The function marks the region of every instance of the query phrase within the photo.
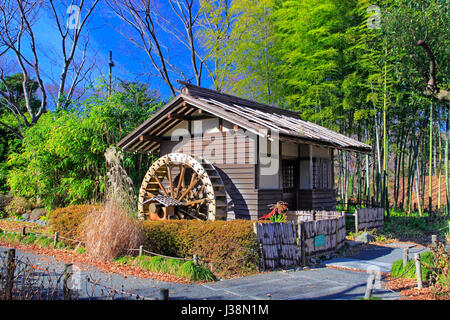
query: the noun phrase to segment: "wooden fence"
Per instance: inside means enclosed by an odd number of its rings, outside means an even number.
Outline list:
[[[261,270],[289,267],[301,265],[306,265],[308,258],[325,255],[335,252],[344,244],[346,234],[345,225],[345,218],[344,213],[319,211],[313,212],[297,211],[299,212],[289,212],[288,216],[291,221],[284,223],[254,223],[254,229],[259,246]]]
[[[355,232],[361,231],[365,229],[370,230],[375,228],[379,229],[383,229],[384,225],[384,208],[365,208],[361,209],[356,209],[355,214]]]
[[[287,267],[292,266],[297,266],[300,260],[299,249],[297,242],[296,224],[292,222],[284,223],[260,223],[254,222],[254,229],[259,246],[260,262],[260,269],[263,270]]]

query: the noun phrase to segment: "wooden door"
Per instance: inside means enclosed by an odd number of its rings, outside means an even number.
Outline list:
[[[297,210],[297,205],[296,200],[299,181],[299,165],[298,161],[294,160],[282,160],[282,181],[283,197],[283,201],[287,203],[289,210]]]

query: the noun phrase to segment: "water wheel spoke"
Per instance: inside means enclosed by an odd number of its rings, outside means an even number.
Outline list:
[[[197,183],[199,180],[197,176],[198,176],[196,172],[195,171],[191,178],[191,182],[190,182],[189,186],[184,192],[178,199],[180,201],[185,198],[185,197]]]
[[[211,199],[207,198],[203,198],[205,199],[201,199],[189,201],[184,203],[186,206],[190,206],[195,204],[199,204],[200,205],[207,201],[211,201]]]
[[[185,169],[186,169],[185,165],[181,165],[180,168],[180,174],[177,186],[177,189],[175,194],[175,198],[178,197],[180,191],[180,187],[184,186],[184,177]]]
[[[159,186],[161,191],[162,191],[164,196],[168,196],[168,194],[165,188],[162,184],[157,175],[154,175],[154,177],[157,182]]]
[[[174,198],[174,193],[172,177],[171,167],[168,163],[167,166],[167,175],[169,182],[170,187],[169,191],[172,198]]]

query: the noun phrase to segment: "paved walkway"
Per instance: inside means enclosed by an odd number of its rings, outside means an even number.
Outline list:
[[[366,250],[351,258],[337,258],[324,262],[321,266],[305,270],[278,271],[240,278],[220,281],[203,284],[181,284],[165,282],[151,279],[145,279],[129,276],[125,277],[117,274],[108,274],[92,267],[83,266],[79,279],[79,296],[81,300],[90,297],[102,298],[103,285],[134,294],[128,298],[136,298],[136,295],[150,299],[158,299],[160,288],[169,288],[170,299],[193,300],[197,299],[216,300],[227,300],[231,299],[248,300],[272,299],[276,300],[317,299],[349,300],[363,298],[368,274],[363,271],[337,269],[328,267],[333,267],[369,270],[374,266],[379,267],[381,272],[388,272],[394,261],[402,258],[403,248],[394,246],[389,248],[374,246],[370,249]],[[48,267],[58,273],[62,273],[64,264],[50,257],[42,256],[17,250],[16,256],[28,258],[35,265],[41,268]],[[375,288],[373,294],[376,298],[387,299],[398,299],[398,294],[382,288]],[[86,277],[98,281],[100,285],[91,292],[86,292]],[[420,250],[413,247],[411,255]],[[0,247],[0,252],[8,249]]]

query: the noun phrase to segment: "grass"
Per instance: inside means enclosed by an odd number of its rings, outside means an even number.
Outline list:
[[[449,219],[445,217],[439,216],[430,217],[425,213],[423,217],[414,212],[409,215],[405,212],[396,210],[390,210],[390,217],[388,222],[386,220],[383,233],[392,237],[402,240],[411,240],[415,241],[422,240],[430,241],[431,234],[436,234],[443,238],[448,230],[447,225],[448,227]]]
[[[208,282],[216,280],[216,278],[211,271],[200,265],[196,265],[191,261],[185,261],[177,259],[166,258],[158,256],[151,257],[145,256],[139,256],[135,258],[128,256],[124,256],[115,259],[114,262],[126,265],[133,265],[149,271],[169,274],[192,281],[208,281]]]
[[[409,260],[406,266],[407,267],[403,267],[403,260],[401,259],[394,262],[391,269],[391,275],[394,277],[399,277],[411,279],[416,279],[416,269],[414,260]],[[426,252],[421,255],[421,260],[422,280],[428,280],[431,273],[431,267],[433,264],[433,252]]]
[[[0,240],[7,242],[16,244],[31,245],[33,244],[43,248],[47,248],[53,246],[53,240],[45,236],[38,236],[33,233],[29,233],[24,236],[21,233],[11,232],[9,233],[0,233]],[[60,240],[56,245],[56,249],[63,249],[67,248],[66,244]]]
[[[373,229],[369,231],[366,230],[360,231],[356,233],[352,231],[348,233],[347,238],[351,240],[355,240],[357,237],[365,232],[367,232],[375,238],[375,241],[373,242],[382,243],[386,243],[392,240],[392,237],[388,234],[383,233],[385,232],[380,232],[376,229]]]
[[[429,242],[432,234],[438,235],[442,238],[444,238],[448,232],[448,226],[450,219],[446,217],[435,215],[431,217],[425,211],[421,217],[418,212],[412,212],[408,215],[405,211],[393,209],[391,208],[389,212],[390,215],[389,220],[385,221],[384,229],[372,235],[376,237],[376,242],[386,242],[390,240],[397,239],[401,241]],[[350,216],[346,216],[346,230],[349,230],[349,236],[351,240],[360,233],[355,234],[354,229],[354,217]],[[354,205],[349,205],[349,210],[346,211],[354,214],[356,206]],[[338,204],[336,211],[345,211],[342,204]]]
[[[423,281],[429,283],[436,289],[435,293],[437,294],[448,295],[449,293],[446,289],[450,284],[449,261],[448,254],[445,249],[445,245],[441,245],[436,248],[432,248],[432,251],[421,254],[421,272]],[[401,277],[411,279],[416,279],[416,269],[414,260],[409,260],[406,266],[404,268],[402,259],[394,262],[391,271],[391,275],[398,278]]]

